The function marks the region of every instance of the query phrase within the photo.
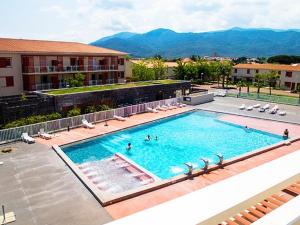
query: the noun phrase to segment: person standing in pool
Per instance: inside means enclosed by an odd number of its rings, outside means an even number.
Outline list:
[[[288,137],[289,139],[289,133],[288,129],[285,129],[283,135],[283,137],[287,139]]]
[[[158,137],[156,136],[155,135],[155,140],[158,141]]]
[[[150,141],[151,139],[150,135],[148,134],[145,139],[145,141]]]
[[[128,145],[126,149],[128,151],[132,150],[131,149],[131,143],[128,143]]]

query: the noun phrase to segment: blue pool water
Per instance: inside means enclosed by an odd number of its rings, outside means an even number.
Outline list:
[[[91,140],[63,148],[63,150],[73,162],[78,163],[100,160],[111,156],[115,153],[120,152],[138,164],[151,172],[160,178],[165,179],[184,173],[186,169],[183,163],[190,162],[199,167],[203,166],[199,158],[203,157],[209,159],[213,162],[217,162],[216,153],[223,153],[225,160],[259,148],[274,144],[283,140],[281,136],[276,135],[252,129],[245,129],[240,126],[218,120],[220,114],[201,111],[194,111],[148,124],[107,135]],[[132,143],[132,149],[128,152],[126,149],[128,142]],[[146,142],[145,138],[148,134],[152,137],[151,141]],[[153,140],[156,135],[158,140]]]

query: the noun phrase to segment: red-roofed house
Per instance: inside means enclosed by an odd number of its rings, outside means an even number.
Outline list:
[[[85,74],[85,85],[97,85],[102,84],[124,82],[124,72],[125,74],[124,57],[128,54],[126,53],[109,49],[92,46],[86,44],[71,42],[45,41],[17,39],[0,38],[0,96],[18,95],[25,91],[29,91],[64,88],[68,85],[68,80],[78,73]]]

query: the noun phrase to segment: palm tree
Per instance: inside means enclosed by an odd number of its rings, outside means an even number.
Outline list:
[[[271,71],[271,72],[264,75],[265,79],[265,80],[267,83],[269,87],[269,95],[271,95],[271,92],[272,86],[276,85],[277,79],[278,79],[278,75],[275,71]]]
[[[254,84],[257,88],[257,94],[261,93],[260,92],[260,89],[264,86],[265,78],[265,74],[256,74],[255,77],[256,82]]]
[[[246,81],[245,84],[247,88],[247,94],[249,94],[250,90],[250,86],[252,83],[248,81]]]
[[[241,88],[244,87],[245,87],[245,83],[241,80],[239,81],[238,82],[236,85],[238,87],[239,91],[239,95],[241,95]]]

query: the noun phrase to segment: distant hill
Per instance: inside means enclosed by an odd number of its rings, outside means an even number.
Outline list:
[[[253,29],[233,28],[229,30],[209,32],[199,33],[178,33],[168,29],[164,29],[160,28],[143,34],[124,32],[102,38],[92,43],[92,45],[110,48],[130,53],[134,57],[150,57],[158,54],[168,58],[183,57],[187,57],[192,55],[209,56],[216,54],[219,56],[242,57],[240,56],[255,57],[270,56],[282,54],[291,55],[300,55],[300,34],[299,30],[283,30],[261,29]]]

